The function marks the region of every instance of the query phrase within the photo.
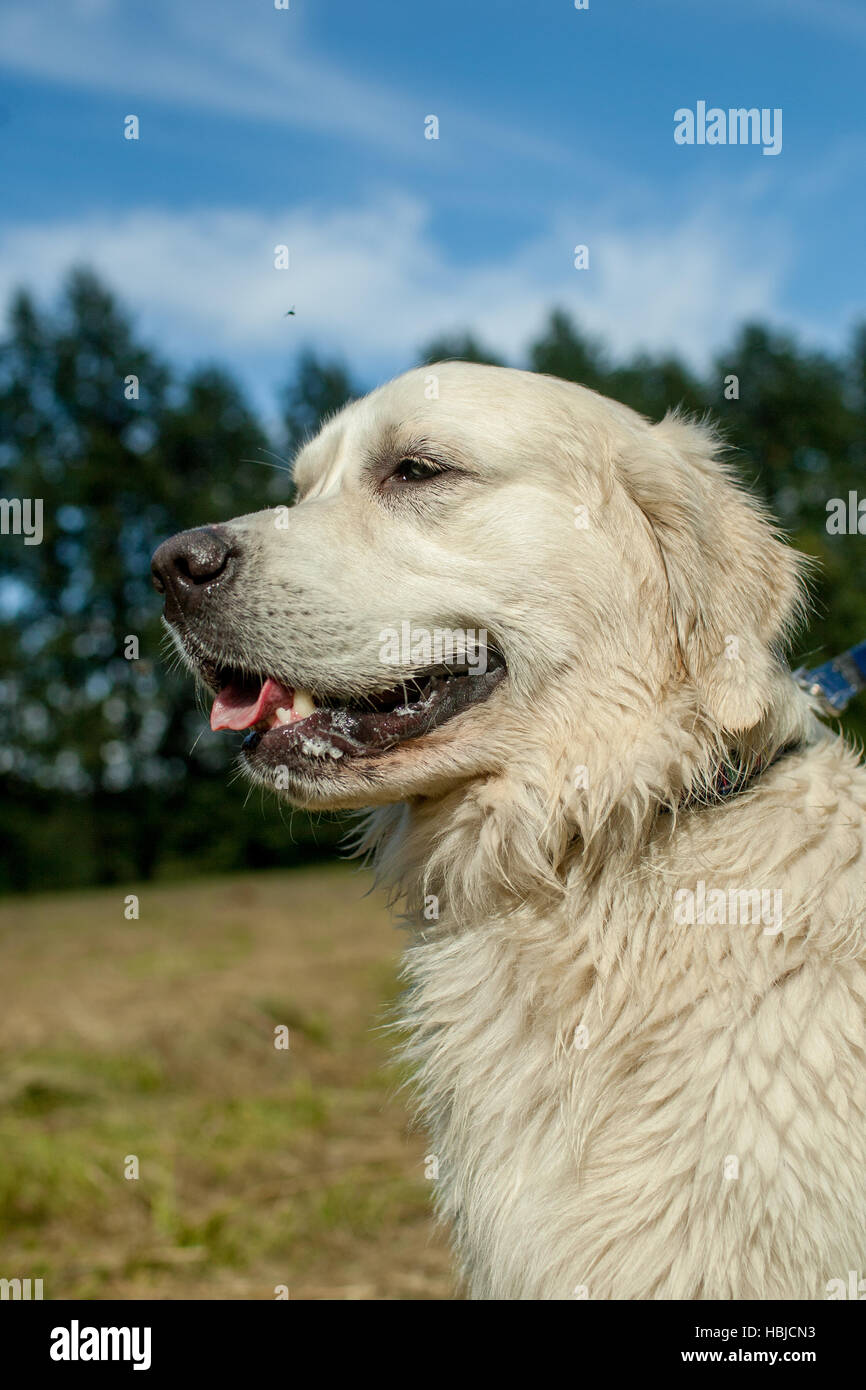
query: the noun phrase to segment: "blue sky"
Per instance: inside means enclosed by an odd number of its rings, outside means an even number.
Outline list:
[[[860,0],[592,0],[579,12],[571,0],[291,0],[287,12],[264,0],[2,0],[0,7],[0,297],[22,282],[49,299],[71,262],[89,261],[135,310],[139,328],[168,358],[186,364],[215,358],[231,366],[265,405],[302,344],[339,354],[365,385],[405,368],[434,334],[468,327],[516,363],[553,305],[561,305],[621,355],[640,347],[675,349],[700,367],[747,315],[764,317],[819,345],[840,347],[865,309],[863,289],[866,7]],[[677,146],[673,111],[701,100],[711,106],[783,109],[783,148],[775,158],[755,146]],[[574,270],[572,252],[578,242],[590,246],[589,270]],[[273,247],[289,245],[290,270],[274,270]],[[122,139],[127,114],[140,117],[140,140]],[[439,141],[424,140],[424,117],[439,117]]]

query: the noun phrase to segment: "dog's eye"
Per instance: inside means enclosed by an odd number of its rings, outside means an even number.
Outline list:
[[[393,473],[392,478],[406,482],[416,482],[423,481],[438,475],[445,471],[438,465],[422,458],[405,457],[401,459]]]

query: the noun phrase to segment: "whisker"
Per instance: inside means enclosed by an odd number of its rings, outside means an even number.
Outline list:
[[[203,728],[196,737],[189,751],[188,756],[192,756],[198,743],[201,739],[205,733],[205,729]]]
[[[272,463],[265,460],[249,458],[241,458],[239,462],[250,462],[262,466],[266,466],[285,473],[290,473],[290,469],[281,465]]]
[[[266,453],[271,455],[271,457],[275,458],[290,468],[290,460],[272,450],[261,447],[260,452]]]
[[[272,450],[261,447],[260,452],[265,453],[278,460],[276,464],[267,462],[266,460],[253,458],[245,458],[238,460],[241,462],[250,462],[273,468],[291,475],[292,470],[290,462],[281,455]]]

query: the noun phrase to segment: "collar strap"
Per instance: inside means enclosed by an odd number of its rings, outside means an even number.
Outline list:
[[[834,715],[844,710],[852,698],[866,688],[866,640],[811,671],[801,668],[793,672],[794,680],[820,704],[825,714]],[[679,800],[679,809],[723,803],[747,788],[767,769],[800,746],[796,741],[780,748],[770,760],[760,758],[746,766],[733,754],[719,765],[711,786],[703,791],[691,791]]]
[[[781,759],[800,747],[800,742],[791,742],[777,750],[770,759],[760,757],[746,766],[733,754],[718,766],[712,785],[701,791],[691,791],[679,800],[679,810],[700,806],[709,807],[729,800],[753,784],[756,779]]]
[[[810,671],[801,668],[793,673],[797,683],[822,705],[825,713],[836,714],[844,710],[852,698],[866,687],[866,640],[824,664]]]

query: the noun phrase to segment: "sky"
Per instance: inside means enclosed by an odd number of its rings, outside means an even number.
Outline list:
[[[0,305],[22,284],[48,305],[71,264],[89,264],[124,298],[145,341],[182,367],[218,360],[236,372],[264,408],[303,347],[341,358],[365,387],[408,367],[434,336],[468,329],[516,365],[557,305],[622,357],[641,348],[674,350],[701,369],[747,317],[766,319],[817,346],[839,349],[866,310],[863,284],[866,4],[859,0],[594,0],[578,11],[570,0],[290,0],[285,10],[263,0],[0,0]],[[782,110],[781,153],[766,156],[760,145],[676,144],[674,112],[697,104]],[[139,117],[139,140],[123,138],[128,115]],[[289,269],[274,268],[277,245],[289,247]],[[574,268],[575,246],[589,247],[588,268]],[[438,140],[424,138],[430,115],[438,119]]]

